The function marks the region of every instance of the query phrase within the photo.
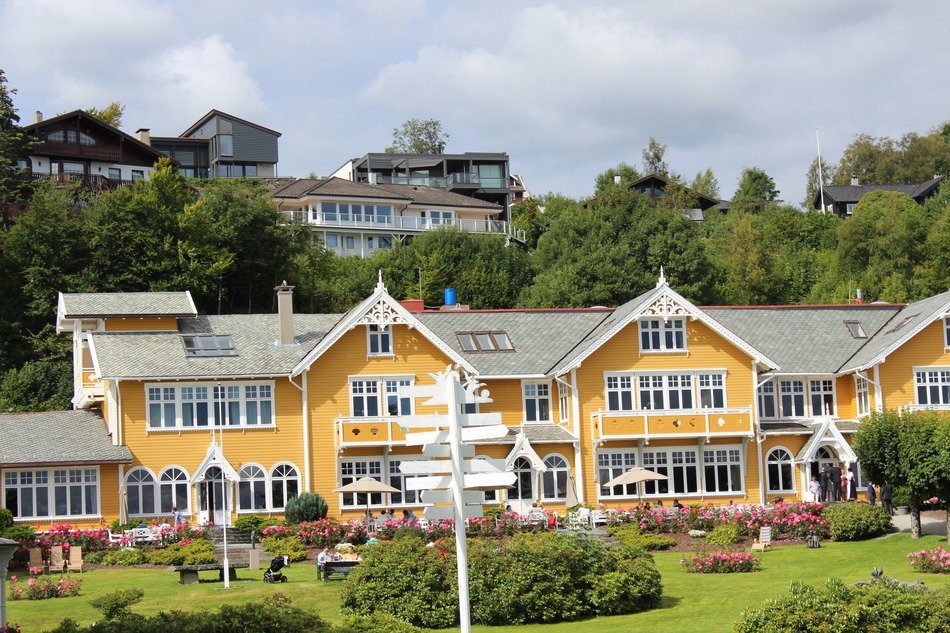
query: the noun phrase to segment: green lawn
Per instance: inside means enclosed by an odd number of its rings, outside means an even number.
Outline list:
[[[678,565],[681,554],[658,553],[655,558],[663,577],[664,597],[661,609],[628,616],[605,617],[571,623],[517,627],[518,631],[619,633],[641,628],[665,631],[728,631],[743,609],[785,591],[792,580],[819,583],[832,576],[851,582],[868,578],[873,566],[882,566],[887,576],[903,580],[923,579],[931,587],[950,585],[950,575],[917,575],[907,563],[907,552],[946,543],[946,538],[931,536],[913,542],[907,535],[897,534],[880,539],[859,543],[824,543],[822,549],[810,550],[802,545],[776,548],[763,555],[763,571],[750,574],[711,575],[686,574]],[[289,594],[298,606],[314,609],[333,622],[339,619],[339,595],[342,582],[334,579],[327,584],[316,580],[312,564],[299,563],[287,570],[290,582],[279,585],[265,585],[261,580],[262,573],[239,569],[238,579],[227,592],[218,581],[186,586],[178,585],[178,574],[154,569],[110,569],[83,573],[83,593],[81,597],[32,602],[8,600],[8,618],[30,632],[46,630],[68,616],[84,624],[97,620],[100,615],[87,604],[93,598],[120,588],[139,587],[145,590],[145,599],[132,609],[146,615],[169,609],[209,609],[221,604],[256,600],[277,590]],[[501,631],[510,627],[474,627],[477,632]]]

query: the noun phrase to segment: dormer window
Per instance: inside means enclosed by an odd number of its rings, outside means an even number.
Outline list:
[[[195,357],[236,356],[237,353],[230,335],[187,335],[181,337],[185,348],[186,356]]]
[[[367,325],[368,347],[368,356],[393,356],[392,343],[391,326]]]
[[[661,319],[645,319],[639,321],[640,335],[640,352],[674,352],[686,350],[685,319],[670,319],[665,321]]]

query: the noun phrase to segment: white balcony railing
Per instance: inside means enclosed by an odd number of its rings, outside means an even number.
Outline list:
[[[524,231],[513,227],[509,222],[490,219],[458,218],[436,220],[429,218],[394,216],[361,216],[334,214],[319,214],[309,217],[301,210],[281,211],[282,219],[286,222],[298,222],[319,228],[331,228],[376,230],[406,232],[422,232],[447,227],[454,227],[460,230],[477,233],[504,234],[523,242],[525,238]]]
[[[898,407],[898,413],[900,414],[924,411],[950,411],[950,404],[907,404]]]
[[[731,408],[658,411],[654,410],[612,411],[597,411],[591,416],[593,441],[604,440],[637,440],[664,439],[686,437],[708,437],[726,436],[737,437],[751,437],[755,435],[755,425],[752,407],[735,407]]]

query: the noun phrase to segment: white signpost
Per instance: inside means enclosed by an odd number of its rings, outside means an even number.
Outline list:
[[[463,413],[465,404],[491,403],[487,390],[478,391],[480,384],[468,377],[463,385],[459,371],[450,366],[443,372],[431,374],[437,384],[413,387],[413,398],[427,398],[425,405],[446,406],[448,414],[408,416],[397,421],[406,433],[406,445],[423,446],[424,460],[400,462],[400,470],[406,475],[419,475],[406,479],[407,490],[420,490],[422,501],[430,505],[423,512],[427,520],[454,519],[455,525],[461,633],[470,633],[471,627],[465,523],[466,519],[483,516],[480,491],[509,487],[515,483],[515,473],[505,471],[505,460],[474,458],[474,448],[466,443],[504,437],[509,432],[498,413]]]

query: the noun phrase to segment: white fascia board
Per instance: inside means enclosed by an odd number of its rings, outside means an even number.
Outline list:
[[[197,317],[198,311],[195,303],[191,294],[190,290],[186,290],[185,293],[189,304],[193,313],[193,316]]]
[[[935,320],[944,318],[950,310],[950,302],[947,302],[943,307],[935,311],[930,317],[907,332],[900,338],[875,356],[867,363],[856,368],[859,371],[865,371],[871,368],[875,365],[885,362],[888,356],[905,344],[915,336],[931,325]]]
[[[99,362],[93,337],[91,332],[87,332],[85,335],[89,345],[90,354],[93,362],[94,373],[97,378],[101,380],[102,378],[100,374]]]
[[[290,374],[257,374],[244,374],[210,375],[203,376],[199,375],[160,376],[148,375],[144,376],[122,375],[101,375],[97,374],[98,380],[125,381],[144,381],[191,382],[206,382],[244,380],[292,378]]]

